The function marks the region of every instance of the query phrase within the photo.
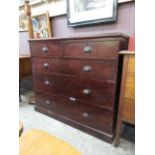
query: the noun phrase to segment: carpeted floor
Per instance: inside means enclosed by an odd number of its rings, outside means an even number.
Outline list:
[[[134,155],[135,153],[135,146],[134,142],[129,141],[122,138],[120,142],[120,146],[116,148],[112,145],[105,142],[99,139],[89,135],[81,131],[76,129],[56,120],[49,117],[38,112],[34,111],[34,106],[28,104],[29,97],[34,93],[32,92],[29,92],[22,94],[22,102],[20,102],[19,106],[19,110],[20,120],[23,123],[24,127],[24,132],[25,132],[31,129],[40,129],[45,131],[69,143],[73,146],[79,150],[85,155]]]

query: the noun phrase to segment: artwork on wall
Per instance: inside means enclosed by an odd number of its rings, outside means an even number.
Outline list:
[[[42,14],[35,16],[32,17],[32,25],[33,37],[36,38],[47,38],[52,36],[51,31],[50,22],[48,13],[43,13],[45,14]]]
[[[43,1],[47,1],[45,0],[29,0],[31,6],[32,5],[37,4]],[[19,6],[23,6],[25,2],[25,0],[19,0]]]
[[[133,0],[118,0],[118,3],[128,2],[131,1],[135,1]]]
[[[26,14],[23,12],[19,12],[19,29],[20,33],[22,31],[28,31],[28,20]]]
[[[74,26],[87,25],[99,23],[104,23],[109,22],[116,21],[117,7],[117,0],[67,0],[67,5],[68,21],[68,25],[70,26]]]

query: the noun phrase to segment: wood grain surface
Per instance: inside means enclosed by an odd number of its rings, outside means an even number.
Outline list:
[[[35,130],[31,130],[24,134],[19,138],[19,155],[82,155],[80,152],[67,143],[62,140],[59,139],[43,131],[34,129]]]
[[[115,132],[115,117],[116,117],[120,82],[118,80],[120,76],[121,64],[119,61],[119,51],[127,49],[128,37],[120,34],[107,34],[98,36],[76,37],[62,38],[34,39],[29,40],[33,63],[33,78],[34,90],[37,92],[41,92],[41,94],[36,96],[36,105],[35,110],[57,119],[84,131],[112,143]],[[69,101],[71,100],[76,100],[76,103]],[[54,98],[52,95],[58,96]],[[50,101],[52,104],[48,105]]]

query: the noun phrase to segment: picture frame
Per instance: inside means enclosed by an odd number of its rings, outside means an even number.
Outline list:
[[[67,0],[67,14],[68,26],[80,26],[94,24],[103,23],[112,22],[116,21],[117,17],[117,0]]]
[[[29,0],[30,4],[30,5],[34,5],[38,4],[42,2],[45,2],[45,0]],[[25,3],[25,0],[19,0],[19,7],[23,7]]]
[[[19,12],[19,32],[23,32],[28,31],[28,19],[25,13],[23,12]]]
[[[47,38],[52,37],[50,22],[49,17],[48,11],[47,13],[40,14],[36,16],[34,16],[30,19],[32,19],[32,28],[33,38]]]
[[[19,0],[19,7],[23,6],[25,1],[26,0]]]
[[[118,3],[131,2],[135,0],[133,0],[118,0]]]

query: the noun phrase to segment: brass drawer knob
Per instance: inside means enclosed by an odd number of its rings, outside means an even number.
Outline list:
[[[83,92],[83,94],[87,95],[91,94],[91,90],[89,89],[84,89]]]
[[[85,112],[81,114],[83,115],[82,116],[86,118],[90,117],[89,116],[89,113]]]
[[[92,71],[93,68],[91,66],[87,66],[87,65],[83,67],[83,71],[86,72],[88,72]]]
[[[47,99],[45,103],[48,105],[50,104],[50,101],[48,100]]]
[[[48,46],[47,48],[46,46],[42,48],[42,52],[47,53],[48,53]]]
[[[45,63],[43,64],[44,68],[48,68],[49,67],[48,63]]]
[[[47,85],[49,85],[51,83],[47,80],[45,80],[44,84]]]
[[[89,46],[85,46],[83,50],[85,53],[89,53],[92,52],[92,48]]]

